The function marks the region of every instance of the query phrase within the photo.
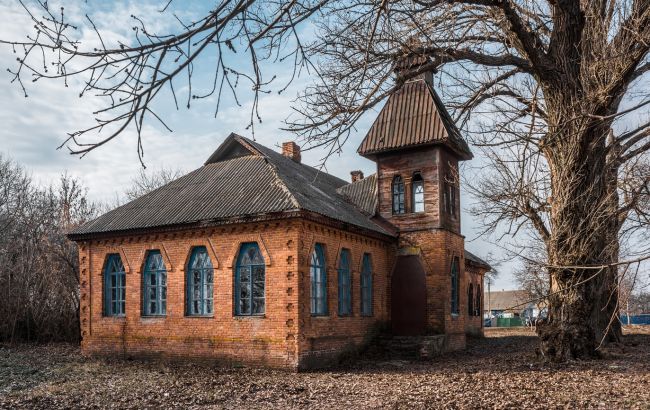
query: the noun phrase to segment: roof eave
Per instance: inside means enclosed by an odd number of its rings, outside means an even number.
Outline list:
[[[334,219],[330,217],[307,210],[294,209],[280,212],[224,218],[171,225],[154,226],[150,227],[111,231],[80,233],[69,233],[65,236],[70,240],[76,242],[82,242],[97,239],[103,239],[126,236],[140,235],[165,232],[171,232],[184,230],[208,228],[227,225],[268,221],[296,218],[303,218],[318,222],[322,222],[350,231],[354,231],[369,236],[384,240],[390,240],[394,239],[394,234],[384,233]]]
[[[357,150],[358,154],[371,160],[375,160],[378,155],[392,152],[421,147],[442,145],[450,149],[457,155],[460,160],[470,160],[474,157],[472,151],[467,151],[455,146],[455,144],[451,143],[447,140],[441,140],[439,141],[431,141],[423,143],[409,145],[398,147],[393,147],[384,149],[368,150],[363,151],[359,149]]]

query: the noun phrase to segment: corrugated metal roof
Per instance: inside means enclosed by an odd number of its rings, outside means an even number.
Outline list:
[[[492,269],[490,265],[485,261],[479,257],[467,250],[465,250],[465,259],[469,262],[487,269],[490,270]]]
[[[338,189],[338,192],[345,196],[346,198],[364,213],[372,216],[376,214],[378,203],[378,197],[377,190],[378,190],[376,173],[372,175],[342,187]]]
[[[484,288],[484,302],[485,300],[484,308],[488,309],[488,296],[489,298],[489,307],[493,310],[501,310],[520,311],[526,308],[532,299],[526,290],[515,290],[495,291],[487,292]]]
[[[368,156],[381,152],[404,148],[435,144],[444,144],[450,147],[464,159],[470,159],[472,155],[470,150],[436,92],[425,80],[420,78],[406,82],[398,91],[391,95],[357,150],[361,155]]]
[[[210,157],[210,161],[200,168],[73,230],[69,235],[74,239],[100,233],[116,232],[215,221],[238,217],[255,216],[293,210],[307,210],[343,222],[384,234],[392,235],[389,231],[371,221],[368,217],[336,191],[347,183],[345,181],[306,165],[297,163],[270,149],[238,135],[232,134],[221,146],[238,143],[255,148],[249,155],[241,156],[241,150],[218,150]]]

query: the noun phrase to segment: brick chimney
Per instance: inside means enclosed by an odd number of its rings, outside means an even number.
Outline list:
[[[298,163],[302,162],[301,161],[301,156],[300,147],[292,141],[282,143],[282,153],[285,157],[289,158]]]
[[[364,177],[364,175],[362,171],[360,170],[354,170],[356,171],[351,171],[351,180],[353,183],[363,179]]]

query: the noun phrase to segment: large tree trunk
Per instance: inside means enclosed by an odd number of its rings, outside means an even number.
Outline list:
[[[594,127],[586,120],[570,120],[583,117],[584,109],[571,104],[581,98],[575,98],[557,105],[563,108],[554,114],[558,126],[549,130],[548,138],[549,144],[544,151],[551,173],[552,202],[550,216],[551,236],[546,243],[551,281],[551,294],[549,298],[549,317],[547,322],[537,328],[541,339],[540,352],[546,359],[555,361],[598,356],[598,347],[604,342],[616,339],[620,333],[620,327],[610,325],[616,320],[612,316],[617,312],[617,277],[615,264],[618,260],[618,225],[615,221],[618,199],[612,177],[616,171],[607,160],[608,155],[606,139],[610,127]]]

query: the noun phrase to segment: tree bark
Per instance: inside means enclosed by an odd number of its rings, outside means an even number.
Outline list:
[[[549,298],[549,317],[547,322],[538,327],[538,333],[541,339],[539,353],[548,360],[558,361],[599,356],[598,349],[601,343],[616,339],[620,334],[620,327],[610,325],[616,321],[613,317],[617,310],[617,277],[615,264],[618,260],[618,235],[616,181],[617,169],[608,160],[607,138],[609,126],[601,123],[595,126],[580,114],[588,111],[580,105],[571,102],[581,101],[580,93],[573,94],[572,98],[561,101],[567,94],[549,92],[558,97],[557,103],[549,106],[563,107],[551,113],[551,121],[559,126],[550,127],[543,152],[548,161],[551,173],[552,200],[550,216],[552,234],[546,245],[551,279],[551,294]]]

